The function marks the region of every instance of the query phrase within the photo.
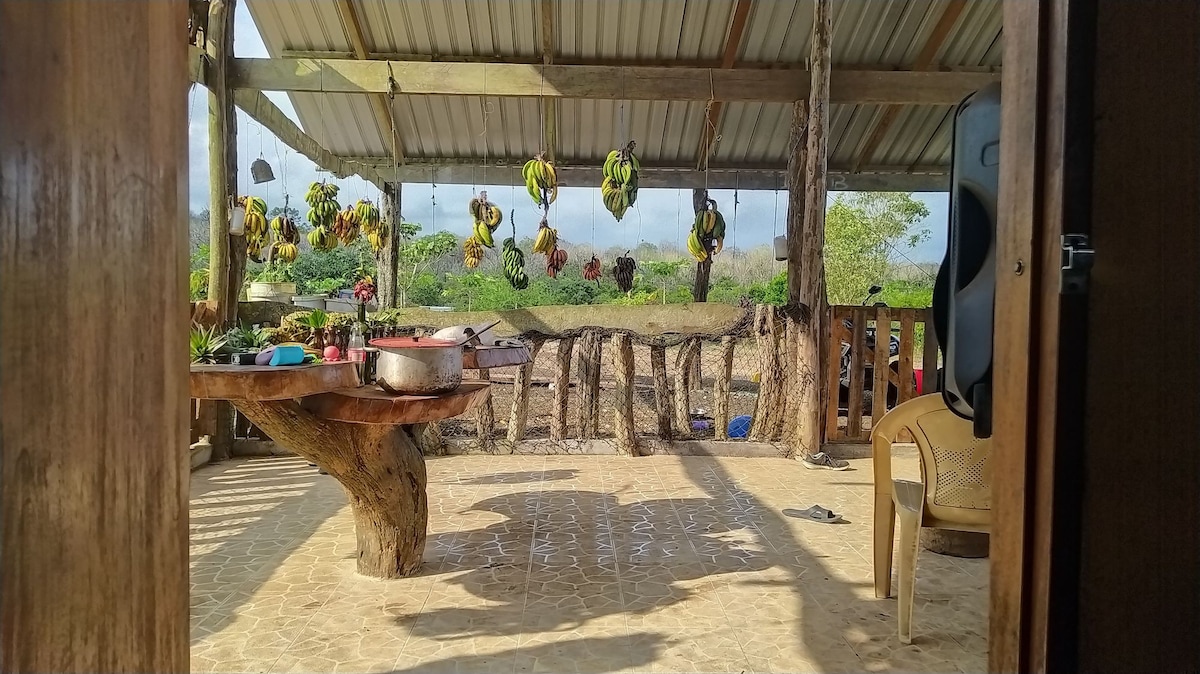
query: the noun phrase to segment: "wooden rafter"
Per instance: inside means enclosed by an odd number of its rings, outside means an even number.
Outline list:
[[[925,70],[931,68],[938,53],[964,9],[966,5],[966,0],[949,0],[942,14],[922,49],[914,60],[913,70]],[[873,156],[900,114],[901,108],[896,105],[889,105],[884,110],[864,144],[855,163],[856,168],[868,161]]]
[[[352,0],[336,0],[337,10],[346,29],[354,58],[361,60],[369,60],[370,56],[361,22]],[[387,95],[371,95],[371,105],[382,137],[390,137],[390,145],[394,147],[398,160],[403,163],[405,155],[404,146],[398,130],[395,126],[391,112],[390,90]]]
[[[542,38],[541,49],[543,66],[553,65],[554,51],[554,27],[555,23],[554,8],[554,0],[540,0],[541,24]],[[543,114],[543,151],[549,160],[555,160],[557,140],[557,118],[556,114],[557,102],[552,98],[542,98]]]
[[[676,68],[633,66],[596,66],[363,61],[332,59],[277,59],[237,58],[232,63],[230,77],[232,87],[274,91],[300,91],[318,93],[389,94],[393,76],[401,93],[416,95],[450,95],[557,98],[680,101],[790,102],[808,96],[810,75],[805,69],[759,70]],[[1000,79],[997,73],[987,72],[844,69],[834,70],[831,76],[830,103],[848,103],[950,105],[958,102],[967,94]]]
[[[690,59],[579,57],[565,57],[557,54],[554,61],[560,65],[595,66],[688,68],[722,68],[722,59]],[[369,60],[405,61],[435,63],[474,63],[532,65],[542,64],[542,58],[518,55],[488,55],[428,54],[372,51]],[[344,51],[283,49],[278,56],[285,59],[303,59],[352,60],[357,58],[353,52]],[[737,70],[803,70],[807,67],[802,63],[782,63],[770,61],[735,61],[731,68]],[[957,66],[943,65],[936,68],[944,72],[975,72],[998,73],[1003,69],[999,66]],[[845,70],[906,70],[906,68],[890,67],[885,64],[866,65],[854,64],[843,64],[837,68]]]
[[[733,69],[741,44],[753,0],[738,0],[734,10],[721,61],[720,69]],[[723,101],[715,101],[706,108],[705,122],[701,130],[697,169],[704,169],[712,152],[717,129],[720,123]]]
[[[393,169],[390,157],[351,157],[345,159],[354,165],[374,167],[380,179],[389,182],[435,182],[439,184],[464,184],[521,185],[520,169],[523,162],[517,158],[481,167],[479,158],[410,159],[407,165]],[[730,166],[710,167],[706,173],[691,166],[666,166],[643,163],[638,185],[649,188],[692,188],[777,190],[787,187],[783,167],[756,166]],[[869,167],[863,172],[851,173],[848,167],[834,166],[827,174],[828,189],[838,191],[903,191],[922,192],[947,191],[949,181],[948,166],[913,167],[912,172],[906,167]],[[560,164],[557,171],[560,184],[564,186],[593,186],[601,181],[600,169],[597,165]]]

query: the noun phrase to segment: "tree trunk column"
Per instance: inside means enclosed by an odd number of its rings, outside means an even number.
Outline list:
[[[420,571],[427,532],[428,512],[426,489],[427,478],[424,460],[412,439],[400,426],[345,423],[321,419],[304,410],[293,400],[235,403],[241,411],[275,440],[287,446],[304,458],[321,466],[343,486],[347,493],[354,516],[358,546],[357,572],[367,576],[389,579],[413,576]]]

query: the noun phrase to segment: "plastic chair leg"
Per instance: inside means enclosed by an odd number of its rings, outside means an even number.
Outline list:
[[[898,573],[899,579],[898,613],[899,635],[900,641],[905,644],[911,643],[911,625],[915,588],[915,579],[921,521],[921,512],[899,508],[900,528],[900,556]]]
[[[875,597],[880,599],[891,597],[891,577],[893,565],[893,549],[894,543],[896,510],[891,494],[877,494],[875,496],[873,541]]]

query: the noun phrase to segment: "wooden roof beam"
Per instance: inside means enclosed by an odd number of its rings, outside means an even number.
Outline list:
[[[940,49],[966,6],[966,0],[950,0],[932,31],[921,51],[914,60],[913,70],[924,71],[930,69]],[[885,108],[859,153],[855,162],[855,168],[867,162],[873,156],[896,121],[901,110],[897,105],[890,105]]]
[[[809,73],[806,69],[762,70],[645,67],[360,61],[333,59],[274,59],[234,58],[229,75],[233,87],[270,91],[298,91],[318,93],[383,94],[391,92],[392,76],[403,94],[526,97],[625,100],[690,101],[790,102],[809,95]],[[999,80],[999,74],[985,72],[902,71],[840,68],[831,73],[830,103],[953,105],[967,94]]]
[[[432,160],[411,158],[408,164],[393,170],[389,158],[381,157],[344,158],[358,165],[374,165],[381,179],[391,182],[412,183],[518,185],[523,184],[520,171],[522,162],[518,160],[482,166],[482,160],[449,158]],[[707,187],[711,189],[786,190],[785,168],[781,167],[739,166],[709,167],[707,174],[692,167],[643,165],[639,177],[639,186],[649,188],[689,189]],[[847,167],[833,166],[827,174],[827,188],[832,191],[876,191],[943,192],[949,189],[949,168],[945,166],[907,167],[870,167],[856,174]],[[557,171],[560,184],[565,186],[595,187],[603,179],[598,165],[558,164]]]
[[[390,136],[390,143],[400,163],[404,163],[404,145],[394,122],[391,105],[390,90],[387,95],[371,95],[371,105],[382,138]],[[354,57],[360,60],[370,60],[370,55],[362,26],[352,0],[336,0],[337,10],[346,29],[348,39],[351,45]]]
[[[724,70],[733,68],[739,51],[753,0],[738,0],[734,10],[720,65]],[[706,108],[705,122],[702,128],[698,154],[697,169],[703,169],[707,165],[719,127],[723,103],[722,101],[715,101]]]

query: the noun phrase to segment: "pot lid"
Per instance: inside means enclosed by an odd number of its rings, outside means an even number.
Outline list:
[[[455,341],[444,339],[438,339],[430,337],[385,337],[381,338],[376,338],[369,341],[370,345],[383,348],[437,348],[456,347],[460,345]]]

